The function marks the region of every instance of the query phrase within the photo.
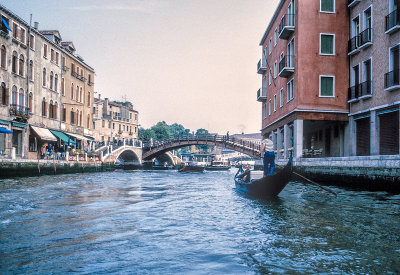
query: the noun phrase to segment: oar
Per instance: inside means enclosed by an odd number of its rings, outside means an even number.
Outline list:
[[[298,176],[307,181],[313,185],[317,186],[326,191],[337,196],[337,193],[313,181],[298,173],[293,171],[293,175],[294,174]],[[285,168],[282,166],[277,164],[275,164],[281,168]]]

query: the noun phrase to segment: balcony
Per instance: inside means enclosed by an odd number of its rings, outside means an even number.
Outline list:
[[[360,35],[356,35],[348,41],[348,55],[353,55],[359,52],[360,51],[359,47],[360,41]]]
[[[390,34],[400,29],[400,24],[399,19],[400,17],[398,13],[400,12],[397,9],[395,10],[385,17],[385,32],[386,34]]]
[[[267,96],[266,88],[260,88],[257,92],[257,101],[261,102],[266,100]]]
[[[257,65],[257,72],[258,74],[262,74],[266,72],[267,70],[266,60],[267,59],[264,58],[260,59]]]
[[[94,82],[88,81],[88,85],[91,86],[95,85],[94,84]]]
[[[384,83],[384,90],[386,91],[390,91],[398,89],[400,89],[400,70],[398,69],[397,69],[385,74]]]
[[[72,71],[71,70],[71,75],[80,80],[84,82],[86,81],[86,78],[85,78],[77,73]]]
[[[350,102],[364,98],[371,97],[372,95],[372,82],[370,81],[366,81],[362,83],[361,83],[349,88],[348,93],[348,101]]]
[[[354,7],[356,5],[361,1],[359,0],[348,0],[348,8]]]
[[[287,14],[282,17],[279,27],[279,38],[283,39],[288,40],[295,30],[295,14]]]
[[[359,38],[359,49],[361,49],[369,46],[372,45],[372,28],[367,28],[367,29],[360,33]]]
[[[279,63],[279,75],[280,77],[284,77],[286,78],[291,76],[294,72],[294,56],[292,55],[286,55],[288,56],[284,56]]]
[[[15,116],[15,120],[17,121],[26,123],[30,117],[30,111],[28,107],[26,107],[14,104],[10,104],[9,112],[11,116]]]
[[[65,72],[67,72],[69,69],[70,68],[66,66],[62,66],[62,70]]]

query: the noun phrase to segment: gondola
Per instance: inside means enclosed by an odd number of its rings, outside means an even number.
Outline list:
[[[289,181],[292,175],[293,170],[292,163],[292,158],[290,158],[286,166],[280,171],[275,174],[266,176],[259,179],[250,179],[250,181],[246,182],[240,177],[244,172],[242,167],[240,167],[234,178],[235,180],[236,187],[239,192],[244,193],[250,197],[265,198],[272,197],[276,196],[282,191]]]
[[[178,172],[203,172],[205,168],[205,167],[197,165],[186,165],[184,166],[179,169],[178,168]]]

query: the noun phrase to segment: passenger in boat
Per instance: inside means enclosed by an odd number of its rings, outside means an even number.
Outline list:
[[[274,148],[272,140],[268,139],[269,138],[264,138],[262,142],[262,146],[258,154],[260,157],[263,152],[264,154],[263,158],[264,170],[264,176],[271,175],[272,175],[274,170],[275,164],[275,159]]]
[[[245,182],[250,182],[250,166],[248,165],[246,165],[244,166],[245,170],[242,174],[237,177],[241,179]]]

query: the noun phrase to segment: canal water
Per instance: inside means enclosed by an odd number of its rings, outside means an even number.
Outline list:
[[[0,180],[0,273],[35,273],[39,274],[72,272],[106,274],[112,273],[131,274],[247,274],[274,273],[332,273],[343,274],[366,273],[375,274],[400,272],[400,196],[387,194],[332,188],[340,194],[336,198],[313,186],[292,182],[285,188],[278,198],[264,201],[246,198],[236,192],[233,181],[234,171],[226,172],[207,172],[200,174],[181,174],[175,171],[148,172],[144,171],[62,175]]]

